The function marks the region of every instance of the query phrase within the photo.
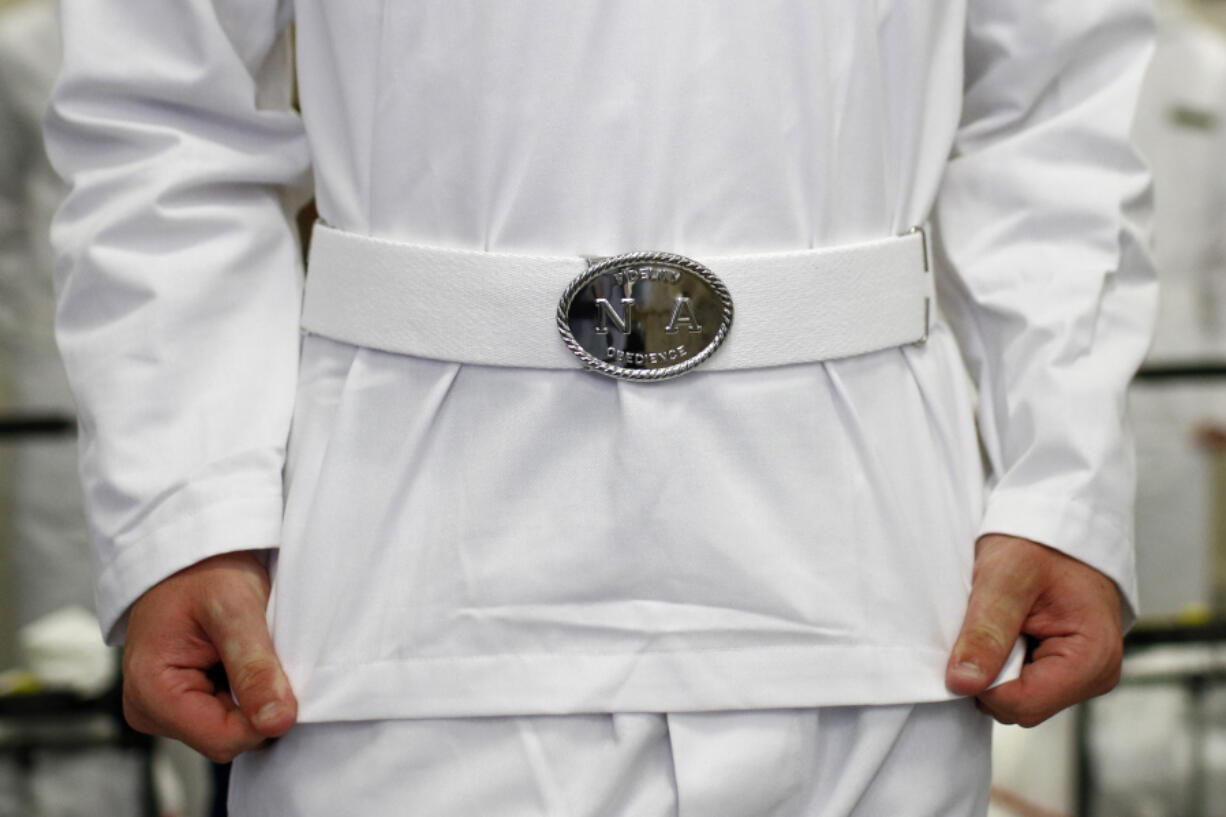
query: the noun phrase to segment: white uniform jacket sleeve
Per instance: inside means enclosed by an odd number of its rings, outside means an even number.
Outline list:
[[[287,10],[273,0],[122,0],[66,0],[62,6],[65,62],[46,121],[49,154],[72,190],[52,229],[57,252],[58,339],[79,406],[83,481],[91,528],[99,616],[110,641],[122,640],[126,609],[144,590],[175,571],[218,552],[277,547],[282,513],[282,471],[293,398],[299,338],[297,326],[302,273],[290,212],[310,165],[301,120],[291,111]]]
[[[1129,622],[1137,608],[1132,516],[1135,464],[1125,418],[1125,390],[1150,341],[1157,286],[1144,239],[1150,207],[1148,175],[1127,141],[1138,89],[1149,54],[1152,24],[1145,3],[1126,0],[1015,2],[976,0],[968,8],[965,91],[962,120],[937,204],[935,222],[942,306],[956,334],[980,394],[980,433],[993,476],[981,533],[1000,532],[1029,538],[1068,553],[1110,576],[1122,590]]]

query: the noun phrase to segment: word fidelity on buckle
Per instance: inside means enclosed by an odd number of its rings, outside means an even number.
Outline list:
[[[629,253],[589,262],[588,269],[574,279],[566,289],[557,308],[557,327],[566,346],[591,370],[615,378],[639,382],[665,380],[686,373],[708,359],[721,346],[731,327],[734,308],[726,285],[704,265],[683,256],[660,252]]]

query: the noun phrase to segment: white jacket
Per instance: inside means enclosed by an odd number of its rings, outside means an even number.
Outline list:
[[[942,700],[944,663],[963,616],[977,534],[1000,530],[1068,551],[1111,576],[1132,600],[1132,458],[1123,430],[1123,388],[1147,345],[1155,288],[1141,238],[1149,181],[1126,141],[1151,30],[1141,1],[710,2],[267,0],[75,0],[64,8],[66,65],[47,124],[52,156],[74,189],[58,220],[61,343],[81,405],[83,457],[104,626],[119,639],[126,605],[168,573],[221,550],[279,547],[269,620],[306,720],[624,710],[716,709]],[[581,372],[483,368],[391,355],[308,336],[299,359],[300,260],[288,218],[313,167],[320,215],[339,229],[446,247],[565,256],[658,248],[690,255],[794,250],[890,236],[931,219],[944,314],[928,343],[840,361],[730,373],[695,373],[665,385],[621,384]],[[301,118],[289,109],[283,46],[295,19]],[[979,429],[991,474],[987,493],[959,347],[979,388]]]

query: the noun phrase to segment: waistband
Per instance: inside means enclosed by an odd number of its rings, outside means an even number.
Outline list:
[[[678,257],[660,253],[629,254],[606,261],[573,256],[538,256],[425,247],[345,232],[320,223],[313,230],[302,319],[303,330],[347,343],[405,355],[478,365],[553,369],[596,368],[566,341],[565,312],[574,297],[588,297],[590,328],[616,338],[635,308],[625,278],[650,279],[652,270]],[[934,290],[925,235],[919,228],[907,234],[863,243],[803,251],[704,257],[699,261],[726,290],[725,333],[702,360],[701,371],[760,368],[837,359],[925,341],[934,311]],[[701,322],[686,293],[677,289],[666,303],[676,303],[665,331],[691,330]],[[645,365],[647,352],[625,343],[609,343],[607,354],[618,367]],[[584,276],[599,265],[606,279],[583,284]],[[574,296],[582,285],[596,288],[591,296]],[[642,282],[638,291],[657,284]]]

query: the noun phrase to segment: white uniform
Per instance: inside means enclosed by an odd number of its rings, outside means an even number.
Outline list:
[[[260,2],[233,0],[100,4],[82,0],[65,10],[67,66],[48,120],[53,157],[75,188],[59,219],[62,345],[82,406],[84,471],[95,531],[100,610],[112,637],[122,637],[123,611],[142,590],[181,566],[233,548],[279,548],[270,620],[305,721],[575,712],[717,710],[946,700],[943,670],[964,612],[976,535],[1008,531],[1063,549],[1112,576],[1132,600],[1131,456],[1122,431],[1122,388],[1146,346],[1155,289],[1140,237],[1148,180],[1125,140],[1151,25],[1141,2],[692,2]],[[517,253],[592,255],[653,248],[695,256],[829,246],[895,235],[931,218],[945,315],[927,344],[833,362],[690,376],[655,387],[618,383],[581,372],[484,368],[397,356],[308,336],[297,378],[299,262],[285,212],[312,165],[321,217],[343,230],[429,245]],[[287,109],[281,43],[296,18],[301,118]],[[986,495],[959,344],[980,387],[980,429],[993,477]]]
[[[984,817],[988,801],[990,719],[978,712],[967,699],[935,704],[736,712],[646,713],[306,724],[296,727],[271,749],[241,755],[233,768],[230,813],[236,817],[276,817],[280,815],[413,814],[453,817],[570,817],[603,815],[633,817]]]

